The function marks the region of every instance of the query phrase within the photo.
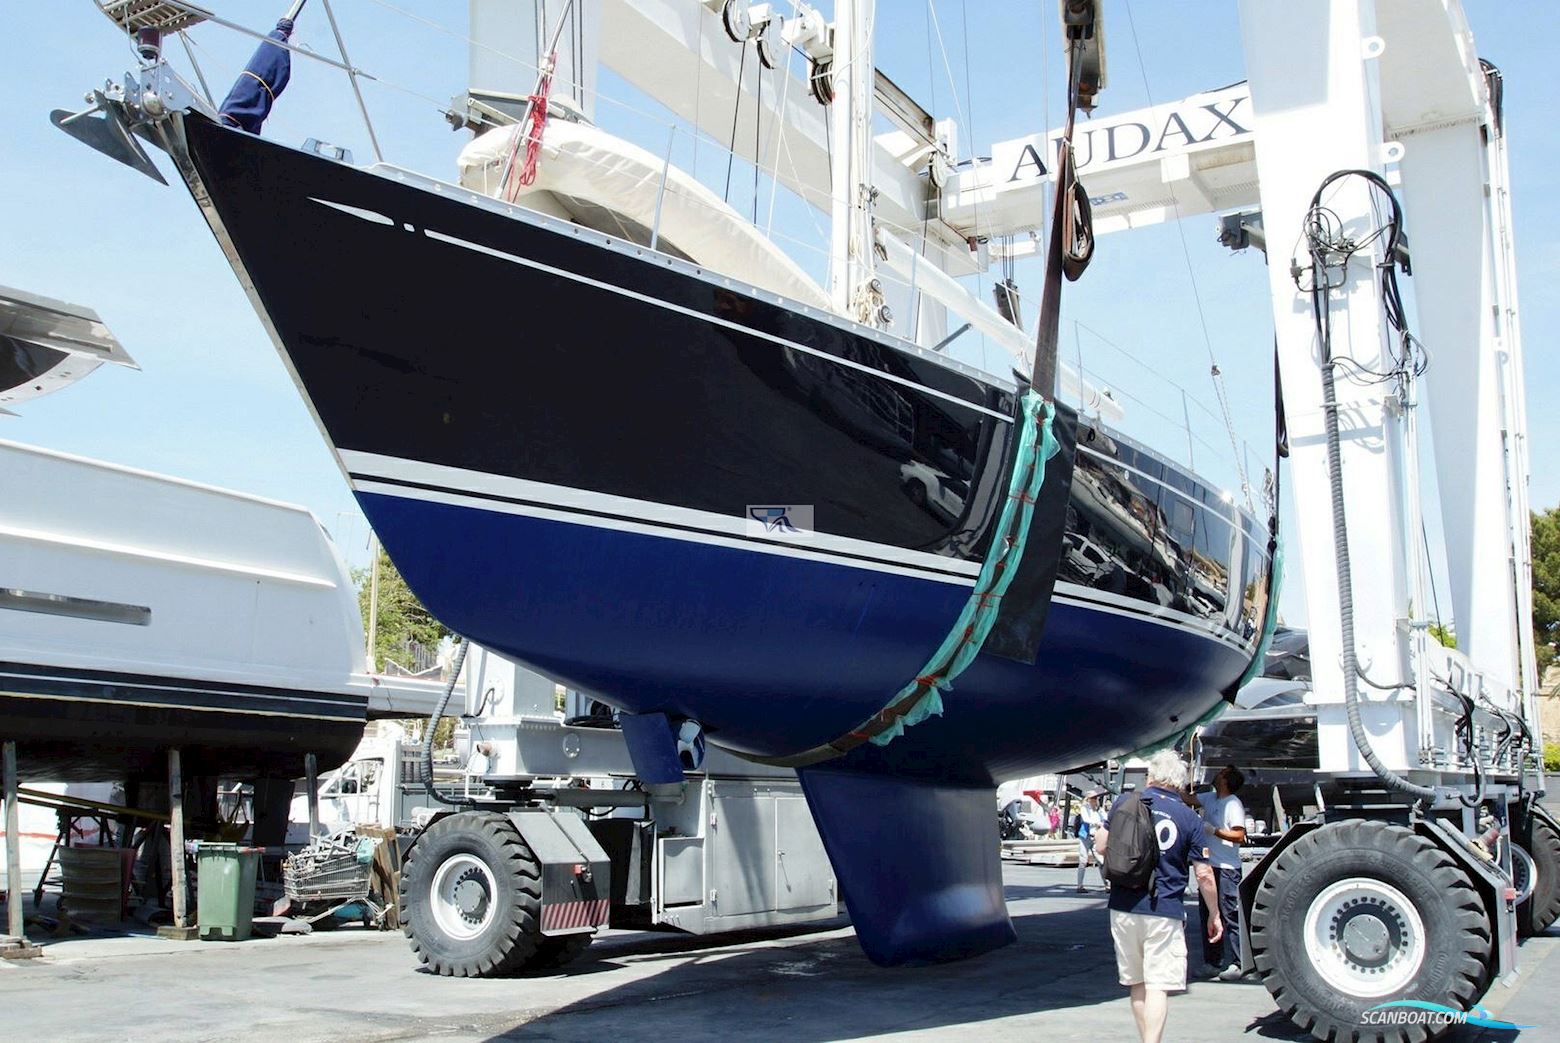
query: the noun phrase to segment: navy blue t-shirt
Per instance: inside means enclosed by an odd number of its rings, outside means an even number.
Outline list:
[[[1190,862],[1208,862],[1209,856],[1201,816],[1173,792],[1157,787],[1149,787],[1141,792],[1142,799],[1150,805],[1160,849],[1154,891],[1131,889],[1112,884],[1107,907],[1113,910],[1184,919],[1183,897],[1190,874]],[[1111,806],[1110,815],[1126,797],[1124,793]]]

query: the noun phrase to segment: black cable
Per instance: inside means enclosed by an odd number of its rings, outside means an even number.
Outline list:
[[[1343,485],[1334,356],[1332,352],[1330,290],[1342,287],[1348,262],[1363,246],[1343,235],[1341,219],[1321,204],[1326,189],[1341,178],[1359,176],[1381,189],[1391,203],[1393,219],[1387,227],[1386,265],[1392,264],[1402,225],[1402,208],[1384,179],[1370,170],[1341,170],[1327,176],[1316,191],[1302,227],[1310,264],[1309,287],[1302,278],[1307,270],[1294,260],[1290,270],[1297,287],[1309,294],[1322,362],[1323,413],[1338,593],[1343,679],[1346,714],[1353,744],[1376,776],[1389,787],[1420,800],[1436,800],[1435,789],[1412,782],[1388,767],[1379,757],[1364,726],[1360,708],[1359,677],[1360,670],[1354,636],[1353,585]],[[1335,268],[1339,274],[1335,284],[1329,273]],[[1480,775],[1479,796],[1484,792]],[[1384,230],[1378,228],[1371,241]]]
[[[444,716],[458,679],[469,648],[469,641],[461,640],[451,670],[451,674],[435,710],[428,720],[421,750],[422,773],[424,788],[428,796],[446,805],[454,807],[473,807],[478,802],[465,798],[452,798],[438,792],[433,783],[433,746],[438,723]]]
[[[747,41],[741,44],[738,82],[737,83],[732,126],[728,151],[728,163],[723,200],[729,204],[729,196],[740,112],[743,93],[747,47]]]
[[[759,203],[762,103],[763,64],[759,63],[756,74],[756,87],[754,149],[754,170],[752,216],[752,223],[757,226],[757,212]]]

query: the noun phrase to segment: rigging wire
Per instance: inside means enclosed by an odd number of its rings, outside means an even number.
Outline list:
[[[759,201],[760,185],[760,176],[762,157],[761,132],[764,66],[761,61],[756,69],[755,86],[756,94],[754,120],[754,165],[752,208],[751,222],[756,226]]]
[[[737,132],[744,90],[745,69],[748,47],[748,43],[745,39],[740,46],[740,57],[731,130],[723,200],[729,204],[729,196],[733,166],[737,145]]]
[[[1201,294],[1191,256],[1176,192],[1171,188],[1170,193],[1175,222],[1194,302],[1210,364],[1210,376],[1221,411],[1241,486],[1248,507],[1254,514],[1256,509],[1249,477],[1241,456],[1226,389],[1213,347]],[[1151,108],[1154,102],[1133,14],[1131,0],[1126,0],[1125,9],[1146,98]]]

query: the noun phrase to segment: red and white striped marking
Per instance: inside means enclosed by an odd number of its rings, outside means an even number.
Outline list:
[[[609,910],[609,901],[604,899],[556,903],[542,906],[541,929],[545,932],[599,926],[607,921]]]

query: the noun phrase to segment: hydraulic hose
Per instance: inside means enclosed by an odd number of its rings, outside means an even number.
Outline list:
[[[1324,343],[1321,369],[1323,388],[1323,408],[1340,617],[1342,668],[1347,718],[1353,743],[1375,775],[1390,788],[1419,799],[1434,800],[1438,794],[1435,790],[1409,781],[1385,765],[1375,751],[1362,721],[1358,685],[1359,665],[1355,646],[1351,564],[1347,536],[1342,475],[1336,387],[1329,345]],[[1328,306],[1324,282],[1320,290],[1313,290],[1313,307],[1325,310]]]
[[[433,749],[437,725],[444,716],[461,672],[471,642],[462,640],[457,648],[450,675],[435,710],[428,720],[421,750],[421,774],[426,793],[431,798],[451,807],[474,807],[474,801],[447,797],[436,790],[433,780]]]

